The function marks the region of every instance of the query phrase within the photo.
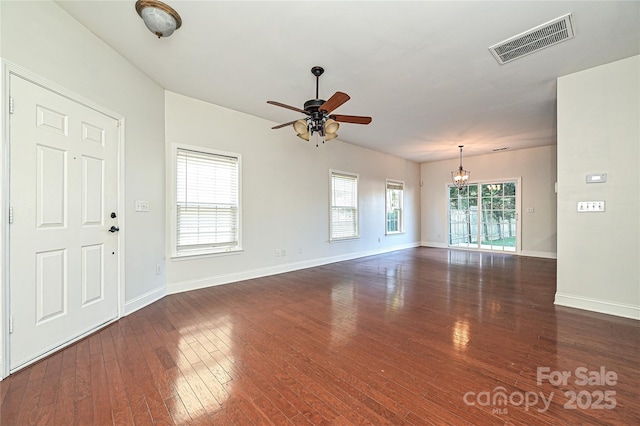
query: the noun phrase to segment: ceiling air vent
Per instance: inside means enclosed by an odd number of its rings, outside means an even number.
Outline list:
[[[530,54],[574,37],[574,32],[572,22],[571,13],[563,16],[529,30],[490,47],[489,50],[501,65],[521,57]]]

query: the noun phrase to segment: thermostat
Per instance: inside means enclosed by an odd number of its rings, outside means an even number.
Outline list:
[[[603,183],[607,181],[607,174],[605,173],[594,173],[590,174],[586,174],[586,183]]]

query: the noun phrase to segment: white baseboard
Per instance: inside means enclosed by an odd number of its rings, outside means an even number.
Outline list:
[[[162,287],[148,292],[129,301],[125,302],[125,311],[123,315],[124,317],[136,311],[149,305],[154,302],[163,298],[167,293],[166,288]]]
[[[447,244],[446,243],[434,242],[426,242],[424,241],[420,243],[420,246],[424,247],[443,248],[449,248]]]
[[[409,248],[419,247],[421,243],[412,243],[400,246],[396,246],[389,248],[373,250],[362,252],[350,253],[342,255],[299,262],[290,263],[238,272],[222,275],[211,276],[202,279],[167,283],[167,294],[172,294],[235,282],[294,271],[363,257],[386,253]]]
[[[510,254],[524,256],[544,258],[553,259],[557,259],[557,253],[553,252],[535,251],[523,250],[518,253],[505,251],[501,253]],[[423,241],[419,244],[423,247],[442,248],[450,248],[454,250],[460,250],[479,251],[474,248],[454,247],[450,247],[445,243],[437,242]]]
[[[556,293],[554,303],[557,305],[580,309],[617,316],[639,320],[640,320],[640,306],[636,305],[631,305],[603,300],[588,298],[572,295]]]
[[[558,253],[554,252],[534,251],[524,250],[517,254],[524,256],[535,257],[553,259],[557,259],[557,254]]]

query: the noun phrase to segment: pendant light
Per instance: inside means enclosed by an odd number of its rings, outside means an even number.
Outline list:
[[[463,145],[460,145],[460,164],[458,170],[451,172],[452,178],[453,183],[460,191],[464,186],[468,184],[470,173],[469,171],[464,170],[462,163],[462,151]]]

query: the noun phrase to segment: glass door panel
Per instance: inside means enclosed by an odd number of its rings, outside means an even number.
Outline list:
[[[449,246],[499,251],[516,252],[517,217],[516,206],[516,182],[497,182],[495,183],[473,184],[459,190],[454,186],[449,187]]]
[[[483,230],[481,248],[500,251],[516,251],[516,199],[515,194],[516,186],[516,182],[503,182],[497,183],[482,184],[481,188],[483,208],[482,207],[483,218],[482,216]]]
[[[477,247],[478,241],[477,225],[478,221],[478,211],[477,202],[478,190],[477,185],[469,185],[459,190],[454,186],[450,187],[449,194],[449,246],[458,247]]]

